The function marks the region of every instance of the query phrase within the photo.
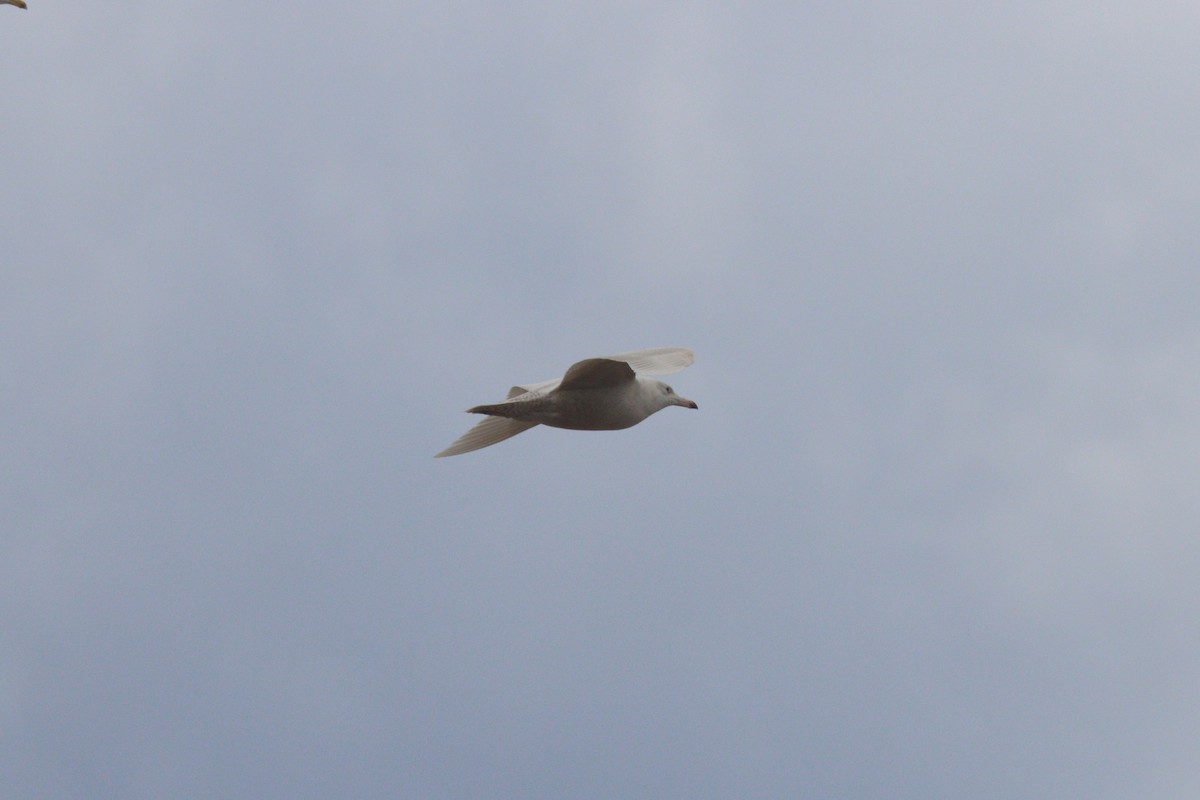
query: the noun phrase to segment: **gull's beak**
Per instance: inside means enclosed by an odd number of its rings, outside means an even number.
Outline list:
[[[694,409],[698,409],[698,406],[695,402],[682,397],[677,397],[674,404],[687,408]]]

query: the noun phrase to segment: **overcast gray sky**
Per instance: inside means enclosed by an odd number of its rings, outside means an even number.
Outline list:
[[[1191,798],[1200,796],[1200,225],[1200,11],[1194,2],[726,4],[86,3],[32,0],[28,11],[0,5],[0,505],[0,796],[6,798],[327,797],[483,798]],[[664,344],[693,347],[697,363],[670,380],[700,411],[666,410],[627,432],[583,433],[539,428],[476,454],[432,459],[473,422],[461,409],[501,398],[512,383],[552,379],[579,358]]]

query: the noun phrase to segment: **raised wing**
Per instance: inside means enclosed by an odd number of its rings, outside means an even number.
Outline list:
[[[525,422],[502,417],[488,416],[472,428],[444,450],[438,453],[435,457],[453,456],[483,448],[507,439],[539,424],[535,422]]]
[[[607,358],[592,358],[578,362],[569,368],[558,387],[557,391],[568,391],[606,388],[634,381],[635,372],[628,363],[622,360],[615,360]]]
[[[675,373],[693,364],[694,360],[694,354],[690,349],[678,347],[660,347],[623,353],[605,357],[609,360],[627,362],[635,372],[650,375],[663,375]]]

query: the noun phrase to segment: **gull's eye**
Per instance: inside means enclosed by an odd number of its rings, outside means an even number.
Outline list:
[[[665,390],[667,394],[673,394],[673,390],[672,388],[668,386]]]

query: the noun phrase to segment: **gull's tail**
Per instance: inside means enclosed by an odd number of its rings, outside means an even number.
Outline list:
[[[467,409],[468,413],[484,414],[496,417],[501,417],[519,420],[532,413],[542,412],[546,409],[548,402],[546,395],[531,393],[524,393],[514,396],[514,392],[521,387],[514,387],[513,391],[510,391],[510,399],[502,403],[480,405]]]
[[[500,416],[488,416],[444,450],[438,453],[435,457],[453,456],[483,448],[507,439],[539,424],[535,422],[527,422]],[[489,413],[481,411],[476,413]]]
[[[477,406],[467,409],[467,413],[484,414],[496,417],[512,418],[514,419],[523,416],[527,409],[524,403],[516,403],[506,402],[504,403],[490,404]]]

